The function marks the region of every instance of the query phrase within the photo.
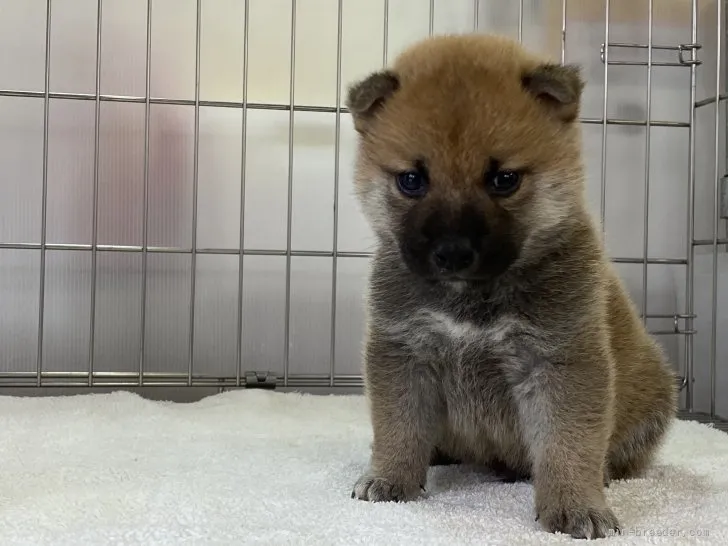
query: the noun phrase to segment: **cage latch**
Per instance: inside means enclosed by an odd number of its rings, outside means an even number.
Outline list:
[[[602,43],[600,49],[600,59],[602,63],[607,63],[611,65],[634,66],[653,66],[672,67],[695,66],[703,64],[697,57],[697,53],[703,46],[698,43],[691,43],[675,45],[664,45],[640,43],[625,43],[611,42],[609,43]],[[641,59],[643,60],[614,59],[606,60],[610,49],[640,51],[649,51],[650,49],[657,52],[677,52],[677,61],[655,60]]]
[[[253,371],[245,373],[245,387],[247,388],[266,389],[271,390],[276,388],[277,384],[277,375],[272,372],[262,372]]]
[[[680,44],[678,47],[678,60],[681,65],[699,65],[703,63],[696,58],[685,58],[685,54],[687,53],[694,57],[695,55],[691,52],[696,52],[703,46],[700,44],[695,43],[691,44]]]

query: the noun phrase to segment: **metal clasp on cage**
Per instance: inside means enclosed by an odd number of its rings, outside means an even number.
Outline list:
[[[690,57],[695,57],[695,52],[703,47],[701,44],[681,44],[676,46],[666,45],[657,45],[653,44],[651,48],[653,52],[658,52],[673,51],[677,52],[677,62],[665,60],[653,60],[649,64],[647,60],[608,60],[608,48],[634,50],[649,50],[651,45],[639,43],[602,43],[600,47],[600,59],[602,63],[606,62],[610,65],[633,66],[651,66],[674,67],[697,66],[703,63],[696,58],[686,58],[686,53],[690,52]]]
[[[245,388],[251,388],[274,390],[277,385],[277,375],[272,372],[260,372],[253,371],[245,373]]]
[[[690,52],[694,56],[698,50],[702,48],[701,44],[693,43],[695,44],[681,44],[678,48],[678,60],[681,65],[685,65],[689,66],[693,65],[697,66],[703,63],[699,60],[697,58],[693,59],[685,59],[684,54],[686,52]]]
[[[687,328],[680,324],[681,322],[689,319],[696,319],[696,314],[648,314],[647,319],[670,319],[672,322],[672,329],[654,330],[649,331],[653,335],[694,335],[698,332],[692,328]]]

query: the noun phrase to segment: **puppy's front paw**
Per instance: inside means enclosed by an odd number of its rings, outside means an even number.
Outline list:
[[[420,485],[406,485],[394,482],[383,478],[370,475],[364,475],[357,481],[351,494],[352,498],[373,502],[407,502],[413,500],[419,496],[422,489]]]
[[[570,535],[574,538],[590,539],[603,538],[619,531],[619,522],[610,509],[605,507],[600,509],[586,506],[563,507],[559,506],[545,508],[539,512],[538,519],[544,529],[550,532],[559,532]]]

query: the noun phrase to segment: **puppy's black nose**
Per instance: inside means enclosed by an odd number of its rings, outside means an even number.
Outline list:
[[[440,271],[450,273],[457,273],[467,269],[471,266],[475,260],[475,254],[469,242],[465,239],[459,239],[451,240],[449,239],[436,244],[432,252],[432,259],[435,265]]]

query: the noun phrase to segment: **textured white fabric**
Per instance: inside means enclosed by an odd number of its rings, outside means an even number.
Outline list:
[[[193,404],[154,403],[128,393],[47,398],[0,398],[0,472],[0,545],[16,545],[195,544],[230,544],[415,545],[496,544],[509,545],[572,542],[568,537],[542,532],[534,518],[531,485],[494,483],[488,477],[457,467],[431,469],[428,484],[428,498],[408,504],[372,504],[350,499],[351,487],[367,463],[370,433],[366,403],[361,396],[307,396],[256,391],[240,391],[218,395]],[[608,543],[695,543],[728,544],[728,435],[697,423],[676,422],[658,462],[646,479],[613,483],[608,492],[609,502],[629,534],[610,538]]]

